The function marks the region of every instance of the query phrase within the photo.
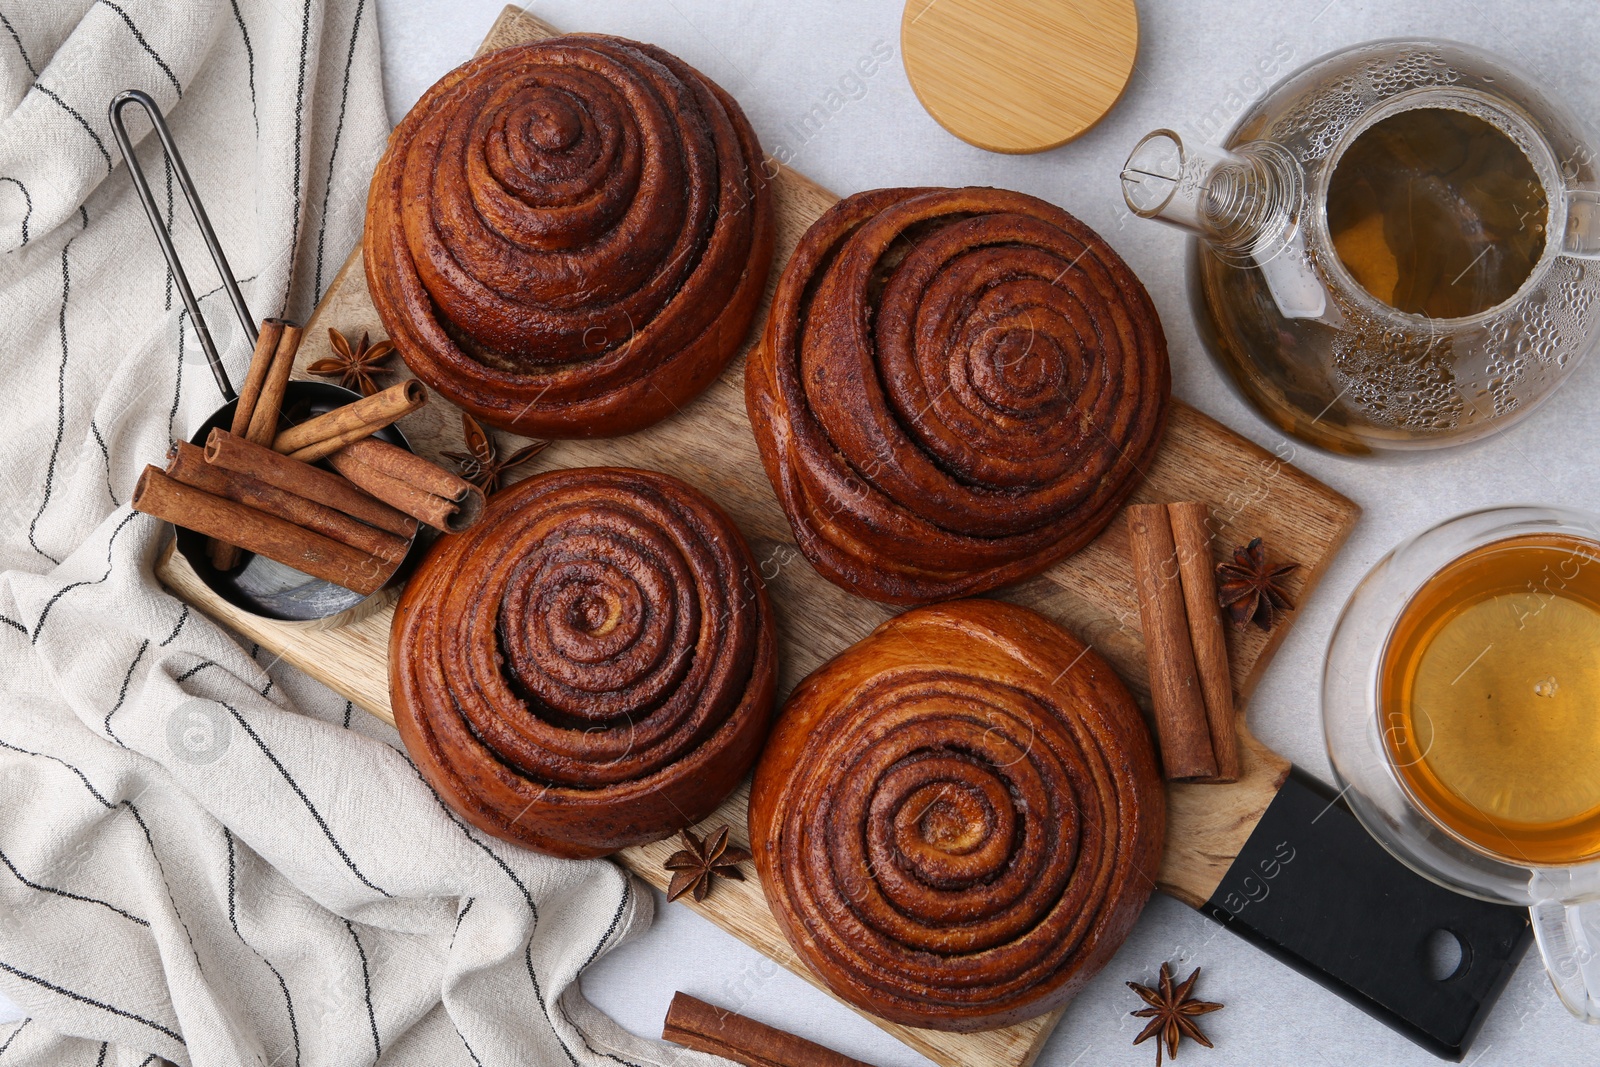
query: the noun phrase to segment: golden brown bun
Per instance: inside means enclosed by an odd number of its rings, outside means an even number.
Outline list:
[[[411,580],[396,611],[390,641],[390,677],[397,727],[418,769],[452,808],[484,831],[546,853],[578,859],[664,838],[712,813],[737,785],[756,758],[770,722],[776,673],[774,623],[748,547],[732,521],[708,498],[667,474],[619,468],[583,468],[538,474],[495,496],[478,525],[437,542]]]
[[[371,183],[363,248],[369,291],[386,328],[409,367],[429,386],[489,424],[536,437],[615,436],[648,426],[676,410],[713,381],[745,340],[763,293],[772,258],[774,215],[759,142],[735,100],[688,65],[654,46],[605,36],[571,35],[489,53],[451,72],[424,95],[397,127]]]
[[[746,369],[746,403],[765,466],[804,554],[828,579],[862,596],[893,603],[918,603],[977,593],[1037,573],[1086,544],[1105,526],[1152,460],[1165,425],[1171,383],[1166,344],[1153,304],[1138,279],[1110,247],[1075,217],[1034,197],[995,189],[881,189],[844,199],[809,228],[780,278],[768,323]]]
[[[806,678],[785,704],[756,772],[749,811],[752,847],[768,903],[797,952],[834,993],[867,1012],[904,1025],[962,1032],[1003,1026],[1061,1007],[1111,957],[1128,933],[1154,887],[1165,831],[1165,799],[1147,728],[1127,690],[1106,662],[1066,631],[1034,612],[997,601],[962,600],[901,614]]]

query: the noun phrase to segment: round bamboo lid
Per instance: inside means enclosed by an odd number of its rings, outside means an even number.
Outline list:
[[[902,49],[907,74],[919,100],[934,119],[959,138],[984,149],[1006,153],[1029,153],[1054,148],[1083,134],[1115,105],[1131,76],[1137,51],[1138,23],[1135,0],[907,0],[902,20]]]

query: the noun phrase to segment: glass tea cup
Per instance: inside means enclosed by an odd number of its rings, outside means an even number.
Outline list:
[[[1482,899],[1527,907],[1544,962],[1561,1000],[1581,1020],[1600,1023],[1600,700],[1588,700],[1600,687],[1600,516],[1561,507],[1517,506],[1478,511],[1452,518],[1402,543],[1376,564],[1353,592],[1330,638],[1322,689],[1322,718],[1329,754],[1342,795],[1367,830],[1402,863],[1441,885]]]

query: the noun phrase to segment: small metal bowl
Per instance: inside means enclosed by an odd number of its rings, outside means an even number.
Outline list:
[[[322,623],[322,627],[338,626],[364,616],[386,603],[412,570],[426,548],[420,524],[405,555],[383,587],[369,597],[260,556],[248,555],[242,567],[224,572],[211,565],[205,536],[177,526],[176,548],[204,584],[228,603],[258,616],[283,621]],[[284,416],[292,425],[362,398],[357,393],[330,383],[296,380],[288,382],[284,402]],[[207,418],[190,440],[203,449],[213,428],[230,428],[237,401],[230,401]],[[391,426],[372,434],[377,439],[410,450],[409,444],[397,427]],[[315,465],[332,470],[324,461]]]

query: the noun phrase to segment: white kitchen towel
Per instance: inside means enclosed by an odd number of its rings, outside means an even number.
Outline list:
[[[652,897],[612,864],[553,861],[487,839],[449,813],[415,771],[391,730],[191,612],[159,588],[150,572],[162,529],[126,506],[136,476],[219,405],[219,397],[114,144],[105,111],[115,91],[137,86],[160,100],[255,316],[305,315],[359,235],[368,176],[386,137],[374,0],[0,0],[0,989],[31,1017],[0,1029],[3,1064],[347,1065],[711,1063],[628,1035],[585,1003],[577,983],[583,967],[649,922]],[[250,353],[155,141],[135,116],[139,151],[236,383]]]

